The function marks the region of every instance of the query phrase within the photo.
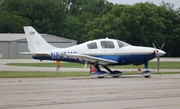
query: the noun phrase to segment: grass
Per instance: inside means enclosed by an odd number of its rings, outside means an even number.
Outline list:
[[[37,72],[25,71],[1,71],[0,74],[0,78],[30,78],[34,77],[32,78],[39,77],[69,77],[84,76],[89,76],[89,72],[59,72],[58,76],[57,74],[56,76],[56,72],[39,72],[35,71]],[[123,75],[132,75],[139,74],[140,76],[140,73],[138,72],[123,72]],[[180,74],[180,72],[162,72],[160,73],[152,73],[155,74]]]
[[[39,67],[54,67],[57,65],[54,63],[45,63],[41,62],[43,63],[8,63],[5,65],[18,66],[24,66]],[[180,62],[161,62],[160,64],[160,68],[163,69],[180,69]],[[72,63],[61,63],[61,67],[64,68],[83,68],[84,66],[84,64]],[[115,67],[111,66],[110,68],[128,68],[137,69],[137,66],[129,65],[124,65],[122,66],[113,66]],[[157,67],[157,62],[149,62],[149,68],[152,69],[156,69]],[[143,64],[142,67],[143,68],[144,68]],[[90,65],[86,66],[89,67],[89,66]]]
[[[29,71],[0,71],[0,78],[23,78],[40,77],[65,77],[84,76],[88,76],[89,74],[89,72],[61,72],[57,75],[56,76],[56,72],[47,72]],[[9,63],[6,65],[17,66],[24,66],[41,67],[54,67],[57,65],[54,63],[45,63],[41,62],[43,63]],[[180,62],[161,62],[160,68],[163,69],[180,69]],[[61,63],[61,67],[66,68],[83,68],[84,66],[84,64],[72,63]],[[128,69],[132,68],[137,69],[137,66],[127,65],[123,65],[125,66],[115,66],[110,68],[124,68],[124,69],[128,68]],[[157,63],[155,62],[149,62],[149,68],[154,69],[158,68],[157,67]],[[157,73],[153,72],[153,74],[180,74],[180,72],[165,72]],[[138,72],[123,72],[123,75],[128,75],[139,74]],[[90,65],[86,66],[89,67],[89,66]],[[144,68],[144,66],[141,67]]]

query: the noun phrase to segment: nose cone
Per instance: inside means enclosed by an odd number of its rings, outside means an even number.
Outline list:
[[[167,53],[162,50],[157,49],[156,57],[157,56],[162,56],[166,54]]]

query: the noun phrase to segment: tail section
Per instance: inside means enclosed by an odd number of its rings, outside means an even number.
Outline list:
[[[29,47],[30,52],[46,52],[50,50],[57,48],[53,46],[46,42],[42,37],[33,27],[29,26],[25,26],[24,29],[28,44],[28,49]]]

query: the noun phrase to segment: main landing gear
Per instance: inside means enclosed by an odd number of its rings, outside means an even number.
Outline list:
[[[117,78],[122,75],[122,72],[120,71],[116,71],[118,70],[113,71],[106,66],[104,65],[101,66],[103,67],[109,72],[101,71],[101,70],[98,65],[97,63],[96,65],[93,66],[97,69],[97,72],[93,73],[93,75],[99,75],[98,78],[104,78],[106,76],[112,76],[113,78]]]

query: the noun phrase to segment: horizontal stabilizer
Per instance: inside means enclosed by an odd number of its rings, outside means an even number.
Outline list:
[[[19,54],[28,55],[35,55],[38,56],[36,55],[41,56],[47,56],[51,55],[46,52],[19,52]]]

